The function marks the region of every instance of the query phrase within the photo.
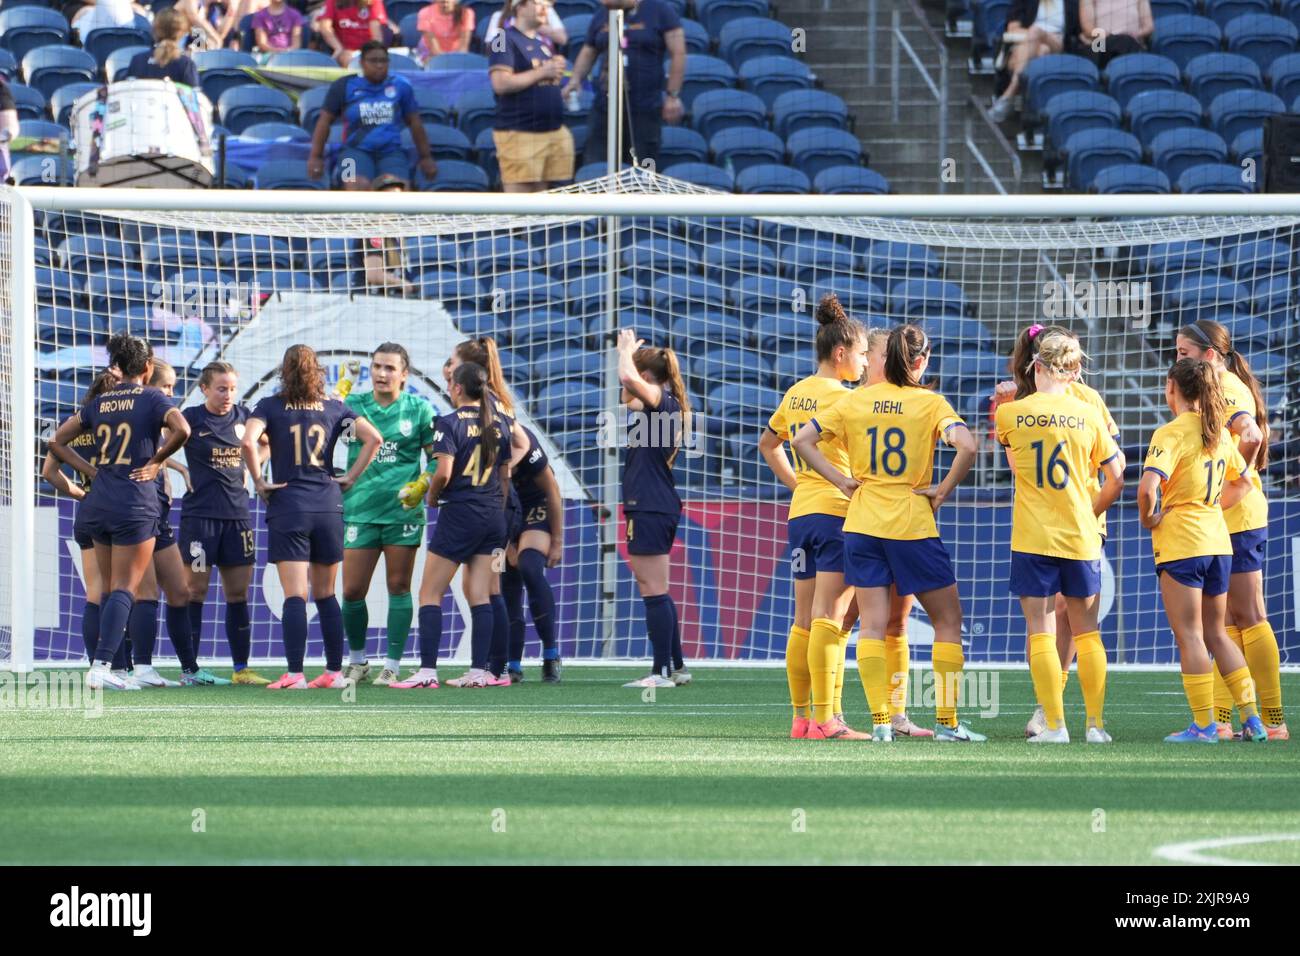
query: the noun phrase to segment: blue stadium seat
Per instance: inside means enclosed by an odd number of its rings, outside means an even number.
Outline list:
[[[1043,115],[1047,118],[1048,134],[1053,145],[1058,148],[1066,143],[1073,134],[1084,129],[1101,128],[1119,128],[1121,113],[1119,103],[1111,96],[1092,90],[1074,90],[1057,94],[1045,104]]]
[[[1270,88],[1285,103],[1293,103],[1300,95],[1300,53],[1293,53],[1280,57],[1269,65],[1267,72]],[[1300,0],[1296,7],[1300,10]]]
[[[231,88],[256,83],[256,79],[243,68],[257,66],[257,62],[249,53],[230,50],[197,51],[193,56],[194,63],[199,72],[200,84],[204,92],[215,105],[225,91]],[[323,100],[327,87],[321,86],[318,98]],[[312,90],[304,91],[304,96]]]
[[[680,20],[684,35],[688,54],[690,53],[709,54],[712,46],[712,38],[707,29],[700,22],[682,16]]]
[[[272,161],[264,164],[257,169],[255,180],[257,189],[285,189],[326,190],[329,185],[327,176],[316,180],[308,176],[306,160],[285,159]]]
[[[811,70],[803,63],[786,55],[770,55],[761,56],[746,60],[737,72],[744,88],[761,98],[770,110],[775,100],[780,94],[794,90],[807,90],[813,88],[814,80]]]
[[[511,324],[511,348],[524,353],[528,353],[551,348],[560,345],[568,345],[582,339],[585,334],[584,323],[579,319],[568,316],[562,309],[545,309],[516,315]]]
[[[461,94],[456,103],[457,126],[472,142],[482,130],[492,128],[497,112],[496,98],[490,89],[485,90],[472,90]]]
[[[597,418],[604,410],[604,394],[598,384],[575,378],[545,384],[538,392],[534,403],[536,415],[549,431],[561,431],[567,429],[580,429],[586,432],[596,423]]]
[[[1245,286],[1212,273],[1197,273],[1171,282],[1164,295],[1166,312],[1176,325],[1182,325],[1240,305],[1244,308],[1249,304],[1249,294]]]
[[[418,26],[418,10],[404,15],[400,19],[389,14],[389,23],[397,23],[397,32],[399,33],[402,45],[410,49],[417,49],[422,38]],[[478,30],[486,28],[486,23],[476,23],[476,35]]]
[[[743,348],[711,346],[704,349],[702,353],[692,358],[689,364],[689,374],[695,381],[696,388],[701,391],[719,382],[768,384],[772,377],[770,359],[759,353]],[[768,416],[776,405],[770,405],[768,409]]]
[[[218,250],[219,260],[224,268],[248,269],[256,271],[273,270],[292,270],[292,248],[287,240],[264,235],[236,234],[221,244]]]
[[[145,22],[145,29],[134,27],[115,27],[94,29],[82,39],[82,47],[91,54],[99,65],[103,66],[110,54],[119,49],[141,46],[148,46],[153,42],[147,19]]]
[[[620,312],[618,319],[619,328],[632,328],[640,338],[650,345],[657,346],[671,346],[673,341],[668,323],[663,319],[647,311]],[[588,347],[594,350],[604,350],[610,341],[608,329],[608,318],[603,314],[591,316],[586,323],[586,335]]]
[[[554,280],[565,282],[589,273],[601,273],[606,269],[607,249],[606,243],[596,239],[577,238],[544,246],[541,251],[545,259],[545,269]]]
[[[474,150],[477,162],[488,176],[490,188],[495,189],[500,187],[500,177],[496,146],[493,136],[493,130],[489,128],[480,131],[474,143]]]
[[[421,236],[406,242],[404,251],[409,268],[415,273],[439,269],[458,271],[464,266],[464,271],[472,275],[477,274],[475,268],[476,259],[467,244],[439,236]],[[532,260],[523,258],[521,268],[532,268]],[[493,255],[502,250],[502,246],[496,246]]]
[[[1184,14],[1193,14],[1197,12],[1198,8],[1197,0],[1151,0],[1150,4],[1152,11],[1153,19],[1159,19],[1166,16]]]
[[[814,178],[814,189],[820,194],[887,194],[891,189],[885,177],[876,171],[856,166],[840,166],[824,170]]]
[[[776,56],[793,57],[793,34],[790,28],[781,22],[763,17],[742,17],[728,22],[718,34],[720,55],[739,71],[748,60],[761,56]]]
[[[86,278],[85,291],[91,310],[98,314],[112,313],[133,305],[145,305],[151,303],[155,294],[150,291],[154,283],[138,270],[113,266],[103,272],[90,275]]]
[[[861,166],[864,161],[862,147],[857,137],[847,131],[828,127],[808,127],[791,134],[785,145],[790,158],[790,164],[813,180],[824,170],[840,166]]]
[[[1137,95],[1130,100],[1127,112],[1130,129],[1143,145],[1149,147],[1156,136],[1168,130],[1190,127],[1199,127],[1203,113],[1201,103],[1192,95],[1181,91],[1151,90]]]
[[[488,58],[479,53],[444,53],[432,58],[429,63],[427,69],[432,72],[486,72],[488,68]]]
[[[94,270],[97,265],[112,262],[120,264],[137,264],[140,257],[139,250],[133,245],[122,240],[86,234],[75,234],[68,236],[58,247],[59,266],[76,273],[87,273]]]
[[[464,162],[469,159],[472,148],[471,143],[464,132],[451,126],[423,123],[424,129],[429,142],[431,153],[440,164],[445,160],[451,160]],[[410,127],[406,127],[401,133],[401,143],[409,152],[413,163],[417,159]]]
[[[746,126],[736,126],[719,131],[710,138],[709,147],[715,163],[728,169],[737,175],[752,166],[767,163],[781,163],[785,156],[785,144],[778,136],[765,129]]]
[[[47,100],[40,91],[21,83],[11,83],[9,89],[14,98],[19,121],[44,119]]]
[[[1009,0],[980,0],[974,6],[972,13],[972,27],[970,67],[972,72],[988,74],[994,72],[993,63],[994,55],[1000,45],[1008,18],[1010,5]]]
[[[994,336],[984,324],[973,318],[948,314],[925,319],[922,323],[922,327],[931,340],[934,352],[953,353],[964,351],[989,352],[994,349]]]
[[[87,311],[65,307],[43,307],[37,311],[37,338],[43,352],[63,348],[101,344],[107,338],[108,326],[103,317]]]
[[[1229,23],[1237,17],[1246,14],[1265,14],[1270,13],[1272,8],[1269,0],[1205,0],[1205,15],[1215,21],[1221,29],[1225,29]]]
[[[602,178],[607,175],[607,163],[602,161],[586,164],[577,169],[574,178],[575,182],[582,182]]]
[[[66,152],[69,144],[70,134],[67,128],[55,123],[45,120],[22,120],[19,124],[18,137],[23,138],[29,137],[47,141],[51,144],[57,143],[61,152]],[[28,152],[22,152],[11,149],[11,160],[15,161],[22,156],[27,155],[49,156],[51,151],[45,148]]]
[[[749,128],[762,127],[766,118],[766,107],[756,95],[732,89],[722,89],[699,93],[691,107],[691,125],[706,138],[710,139],[720,131],[735,127]]]
[[[1150,142],[1150,151],[1153,164],[1166,174],[1171,182],[1177,182],[1182,173],[1191,167],[1207,163],[1221,163],[1226,161],[1227,145],[1217,133],[1197,127],[1184,127],[1163,131]]]
[[[75,47],[59,45],[49,45],[33,48],[22,59],[22,70],[26,84],[37,89],[48,99],[58,87],[70,82],[93,82],[98,71],[98,65],[90,54]]]
[[[660,277],[666,275],[692,276],[699,273],[699,262],[692,246],[685,242],[665,237],[660,236],[639,241],[622,251],[622,263],[634,281],[650,287]]]
[[[1300,29],[1300,0],[1280,0],[1278,7],[1279,14],[1289,20]]]
[[[835,293],[847,312],[858,318],[886,313],[888,306],[888,298],[884,286],[877,282],[854,276],[846,276],[812,286],[809,291],[808,304],[815,306],[826,293]]]
[[[235,134],[240,134],[246,127],[263,122],[290,122],[294,113],[294,104],[288,95],[278,90],[256,85],[232,87],[222,94],[218,102],[218,112],[221,124]]]
[[[1216,245],[1198,240],[1154,244],[1143,252],[1138,253],[1138,261],[1147,276],[1153,278],[1165,275],[1172,277],[1182,274],[1200,271],[1214,272],[1219,270],[1222,263],[1219,249]]]
[[[1094,179],[1092,189],[1099,194],[1164,194],[1170,192],[1170,181],[1168,176],[1158,168],[1139,164],[1122,163],[1102,169]]]
[[[820,90],[810,89],[788,91],[777,96],[772,105],[773,131],[785,139],[800,129],[817,126],[831,126],[847,130],[851,125],[846,105],[837,95]]]
[[[669,275],[654,281],[651,291],[651,303],[655,311],[662,314],[673,315],[701,309],[722,311],[725,307],[725,294],[723,289],[716,284],[699,279],[678,275]],[[601,277],[591,277],[603,281]]]
[[[1153,89],[1164,89],[1175,90],[1181,88],[1180,68],[1174,61],[1166,57],[1148,53],[1133,53],[1113,59],[1108,65],[1104,73],[1107,91],[1119,102],[1122,110],[1127,108],[1128,101],[1138,93]]]
[[[966,302],[962,288],[955,283],[933,278],[921,279],[903,279],[894,284],[890,291],[891,312],[906,319],[929,319],[941,317],[960,317],[964,314]]]
[[[748,323],[738,323],[733,315],[714,309],[695,309],[683,315],[673,317],[672,329],[677,348],[684,353],[697,352],[700,345],[749,348],[754,340],[753,330]]]
[[[309,292],[324,291],[324,286],[322,280],[306,273],[289,270],[277,270],[256,273],[253,281],[263,292],[279,292],[300,291]]]
[[[815,238],[810,240],[778,248],[784,276],[804,285],[815,284],[852,271],[857,258],[849,247],[828,238]]]
[[[1047,103],[1058,94],[1071,91],[1097,91],[1100,85],[1100,75],[1095,65],[1089,60],[1070,54],[1049,54],[1031,60],[1021,75],[1025,85],[1025,115],[1031,121],[1041,115]]]
[[[74,274],[61,269],[37,267],[35,271],[36,290],[38,303],[55,306],[79,307],[84,299],[80,279]]]
[[[1251,59],[1236,53],[1217,53],[1203,54],[1191,60],[1184,71],[1188,89],[1206,107],[1220,93],[1235,89],[1263,89],[1263,84],[1260,69]]]
[[[532,356],[530,360],[532,377],[535,381],[552,382],[559,380],[585,381],[598,386],[603,382],[605,355],[600,352],[591,352],[581,348],[568,346],[557,346],[538,356]]]
[[[895,280],[906,277],[937,278],[942,274],[942,263],[938,255],[926,245],[885,240],[874,240],[863,257],[862,271],[886,288]]]
[[[723,169],[704,163],[679,163],[664,169],[664,175],[692,183],[696,185],[725,192],[733,192],[735,187],[734,176]]]
[[[723,27],[732,20],[748,17],[767,17],[769,12],[767,0],[696,0],[695,7],[698,19],[711,36],[719,36]]]
[[[1230,51],[1240,53],[1250,58],[1263,70],[1273,61],[1295,50],[1300,31],[1290,20],[1268,14],[1249,14],[1236,17],[1223,31],[1227,47]]]
[[[127,78],[126,74],[132,59],[140,53],[149,53],[152,48],[148,46],[132,46],[117,49],[108,56],[103,65],[103,75],[110,82],[117,82]],[[244,76],[244,82],[253,82],[252,77]],[[215,97],[209,96],[210,101],[215,102]],[[201,87],[203,80],[200,74],[200,81]]]
[[[1181,70],[1195,56],[1218,51],[1222,37],[1221,29],[1213,20],[1195,15],[1179,14],[1157,19],[1151,45],[1151,52],[1171,58]]]
[[[407,15],[417,14],[426,5],[420,0],[392,0],[385,4],[385,11],[390,23],[396,22],[400,23]]]
[[[814,373],[817,367],[816,359],[810,347],[806,346],[804,348],[777,355],[773,368],[775,383],[779,389],[787,389],[799,379]]]
[[[768,274],[745,276],[732,284],[728,292],[728,300],[734,313],[742,317],[757,315],[789,314],[800,286],[792,280]],[[810,312],[806,317],[812,318]]]
[[[19,68],[18,61],[10,51],[0,46],[0,75],[3,75],[5,79],[11,82],[17,74]]]
[[[270,68],[319,67],[329,69],[337,68],[337,63],[327,54],[317,50],[305,49],[295,49],[272,54],[265,65]]]
[[[77,82],[63,85],[54,90],[50,102],[50,109],[56,121],[61,125],[71,127],[71,112],[76,100],[88,93],[96,90],[102,85],[98,82]]]
[[[733,237],[705,245],[701,257],[701,263],[706,279],[730,285],[738,273],[748,275],[775,275],[779,269],[779,260],[774,248],[758,240],[739,237]]]
[[[1285,274],[1290,266],[1291,251],[1287,243],[1273,239],[1254,239],[1239,243],[1224,250],[1224,265],[1234,280],[1252,282],[1268,276]]]
[[[479,299],[483,293],[482,285],[474,279],[451,270],[433,270],[421,272],[419,276],[420,298],[450,302],[472,303]]]
[[[14,161],[10,173],[17,185],[46,186],[73,185],[75,177],[71,160],[66,156],[28,154]]]
[[[514,312],[548,306],[563,302],[565,295],[564,286],[552,280],[546,273],[539,271],[514,271],[497,275],[492,279],[493,291],[502,293],[501,304],[506,311]]]
[[[1263,127],[1256,127],[1238,134],[1231,144],[1231,153],[1235,162],[1240,163],[1248,159],[1254,160],[1256,171],[1262,162],[1263,150]],[[1296,112],[1293,106],[1292,112]]]
[[[563,24],[569,39],[564,51],[570,61],[575,61],[584,43],[593,14],[589,13],[582,13],[563,18]],[[706,48],[699,52],[707,52],[707,43]]]
[[[444,95],[437,91],[421,85],[412,85],[418,112],[424,122],[451,124],[452,110],[450,104]]]
[[[298,125],[282,122],[267,122],[254,124],[246,128],[240,135],[246,138],[264,141],[275,141],[311,143],[311,134]]]
[[[1284,315],[1287,303],[1286,296],[1289,288],[1284,280],[1271,279],[1260,282],[1252,292],[1252,305],[1257,314],[1226,317],[1222,322],[1228,330],[1234,350],[1245,353],[1269,348],[1273,343],[1275,333],[1267,318],[1262,315],[1276,309],[1279,317]]]
[[[558,14],[562,17],[567,17],[582,14],[595,15],[601,8],[598,0],[557,0],[554,6]]]
[[[0,45],[11,52],[16,60],[21,62],[29,51],[43,46],[65,44],[69,42],[70,32],[68,22],[61,13],[54,10],[36,6],[24,6],[0,11]]]
[[[817,328],[809,313],[788,312],[762,312],[754,325],[757,347],[764,353],[782,356],[801,347],[805,347],[815,336]]]
[[[1267,386],[1271,386],[1285,382],[1292,368],[1292,360],[1290,356],[1278,351],[1259,351],[1244,355],[1251,367],[1253,373]],[[1272,403],[1271,407],[1275,409],[1281,409],[1280,404]]]
[[[1135,137],[1121,130],[1093,129],[1079,132],[1066,143],[1065,151],[1068,156],[1068,176],[1070,185],[1073,189],[1084,191],[1090,187],[1095,176],[1102,168],[1120,163],[1135,163],[1141,160],[1142,146]]]
[[[807,175],[797,169],[779,164],[763,164],[751,166],[739,173],[736,178],[737,192],[755,194],[805,194],[811,192],[811,182]]]
[[[771,413],[782,401],[783,393],[769,385],[772,380],[770,373],[764,383],[737,383],[729,382],[712,386],[707,392],[707,407],[714,422],[721,422],[724,432],[758,429],[766,425]]]
[[[1212,101],[1208,108],[1208,126],[1216,131],[1227,141],[1231,141],[1247,129],[1262,125],[1266,117],[1287,111],[1284,102],[1274,94],[1259,90],[1237,90],[1221,94]]]
[[[697,95],[708,91],[734,88],[737,78],[735,72],[725,60],[703,54],[688,54],[686,60],[686,69],[681,94],[684,106],[690,111]]]
[[[662,138],[659,153],[659,164],[662,170],[679,163],[706,163],[708,159],[708,142],[695,130],[683,125],[663,125],[662,130]]]

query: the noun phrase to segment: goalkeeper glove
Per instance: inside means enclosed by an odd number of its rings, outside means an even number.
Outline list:
[[[416,480],[405,484],[398,493],[398,498],[405,510],[414,510],[420,506],[428,492],[430,485],[430,473],[424,472]]]
[[[345,399],[350,393],[360,375],[361,365],[359,361],[349,361],[341,368],[339,380],[335,390],[340,399]]]

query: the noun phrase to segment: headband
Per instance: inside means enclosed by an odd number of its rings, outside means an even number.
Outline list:
[[[1207,348],[1213,348],[1213,344],[1210,340],[1208,336],[1201,328],[1198,324],[1194,322],[1184,327],[1184,331],[1189,331],[1193,333],[1194,337],[1200,341]]]

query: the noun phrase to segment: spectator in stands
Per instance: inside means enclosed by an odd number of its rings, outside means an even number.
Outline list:
[[[382,294],[392,290],[408,297],[418,295],[418,287],[405,278],[401,237],[387,236],[377,236],[360,240],[366,288]],[[383,191],[403,191],[404,183],[392,181],[379,188]]]
[[[507,25],[498,41],[489,46],[489,75],[498,108],[493,133],[505,192],[529,192],[545,190],[550,184],[572,179],[575,151],[572,136],[563,122],[564,106],[560,87],[567,61],[548,38],[541,34],[542,11],[549,6],[540,0],[522,0],[513,7],[513,25]]]
[[[1129,53],[1143,51],[1154,29],[1154,20],[1149,0],[1079,0],[1080,51],[1091,55],[1100,67],[1104,68],[1111,59]]]
[[[272,53],[301,48],[302,44],[302,37],[304,18],[299,11],[289,6],[282,0],[272,0],[271,4],[254,13],[251,23],[254,39],[254,47],[257,52]]]
[[[1010,75],[1010,82],[989,112],[994,122],[1003,122],[1010,115],[1015,95],[1019,92],[1020,76],[1029,62],[1036,57],[1064,51],[1064,37],[1071,37],[1079,33],[1077,0],[1012,0],[1005,32],[1011,34],[1022,34],[1022,38],[1014,44],[1006,64]]]
[[[601,0],[606,8],[624,10],[625,37],[624,142],[623,159],[628,162],[657,164],[663,123],[677,124],[682,120],[684,109],[680,96],[686,65],[685,33],[675,8],[665,0]],[[577,93],[596,60],[608,50],[608,16],[598,13],[592,18],[586,38],[564,91],[565,99]],[[606,78],[595,85],[595,101],[588,125],[588,137],[584,159],[586,163],[605,162],[607,157],[607,82]],[[666,86],[664,70],[665,53],[671,57]]]
[[[237,24],[236,17],[238,3],[233,4],[233,8],[206,0],[179,0],[173,8],[182,15],[185,25],[185,32],[191,35],[190,48],[195,50],[218,49],[223,47],[226,39]]]
[[[180,42],[187,34],[188,26],[186,19],[176,8],[168,8],[156,14],[153,25],[153,32],[156,43],[152,51],[139,53],[132,58],[126,70],[126,77],[136,79],[168,79],[197,88],[199,84],[198,72],[193,60],[181,51]]]
[[[556,49],[561,49],[568,44],[568,35],[559,15],[555,13],[550,2],[538,2],[540,24],[537,32],[552,43]],[[517,0],[506,0],[501,10],[491,15],[484,37],[484,46],[490,53],[493,49],[493,41],[503,35],[504,25],[513,25],[514,11],[518,5]]]
[[[70,23],[83,44],[90,32],[96,29],[113,28],[129,28],[134,26],[134,19],[137,13],[143,16],[148,16],[146,9],[127,0],[91,0],[88,4],[80,8],[72,17]]]
[[[0,74],[0,181],[4,181],[10,171],[10,160],[9,143],[18,134],[19,124],[16,102],[5,78]]]
[[[467,52],[476,24],[475,12],[457,0],[435,0],[418,13],[417,26],[422,38],[417,54],[422,62],[426,62],[433,57],[443,53]]]
[[[409,175],[409,160],[401,142],[401,133],[404,125],[410,129],[420,168],[426,177],[436,177],[437,169],[410,83],[402,74],[389,73],[389,54],[382,41],[372,40],[363,45],[360,52],[361,73],[342,77],[331,83],[314,131],[308,163],[308,175],[318,179],[324,172],[324,150],[334,118],[343,118],[343,147],[339,160],[339,177],[345,190],[384,189],[399,183],[405,188]]]
[[[388,22],[383,0],[327,0],[316,22],[316,29],[339,65],[345,68],[349,66],[356,52],[371,42],[377,42],[384,46],[383,26]]]

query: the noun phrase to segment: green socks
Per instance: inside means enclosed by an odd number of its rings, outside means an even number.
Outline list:
[[[413,605],[411,593],[407,592],[402,594],[389,594],[388,599],[387,630],[387,658],[400,661],[404,654],[407,643],[413,617]]]
[[[344,628],[350,650],[365,651],[368,624],[368,609],[365,601],[355,601],[343,600],[342,605],[342,615]],[[409,594],[407,600],[409,606]]]

